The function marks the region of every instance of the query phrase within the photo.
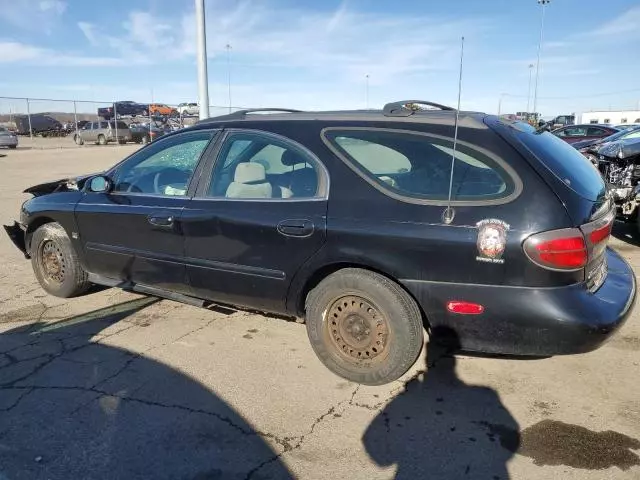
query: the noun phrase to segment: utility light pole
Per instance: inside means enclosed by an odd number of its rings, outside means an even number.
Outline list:
[[[527,94],[527,110],[526,108],[527,116],[530,112],[529,110],[530,106],[531,96],[531,92],[532,72],[533,72],[534,64],[529,64],[529,78]]]
[[[227,52],[227,62],[228,84],[228,93],[229,109],[229,113],[231,113],[232,109],[232,100],[231,79],[230,56],[230,52],[232,48],[232,47],[228,42],[225,47]]]
[[[365,77],[365,92],[366,108],[368,111],[369,107],[369,74],[366,74]]]
[[[196,23],[197,31],[197,51],[199,106],[199,117],[201,120],[209,117],[208,73],[207,68],[206,33],[204,0],[195,0]]]
[[[538,85],[540,65],[540,61],[542,45],[543,41],[545,8],[550,2],[550,0],[537,0],[537,2],[541,7],[541,11],[540,32],[537,56],[536,71],[534,92],[533,107],[533,113],[537,115],[537,101]]]

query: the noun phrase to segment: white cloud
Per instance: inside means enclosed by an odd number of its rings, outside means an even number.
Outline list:
[[[360,82],[369,73],[372,85],[389,83],[399,76],[446,68],[456,68],[459,39],[462,34],[473,35],[487,28],[487,20],[476,17],[472,19],[363,13],[350,10],[343,3],[333,13],[294,9],[276,9],[260,3],[242,1],[236,4],[213,2],[207,4],[208,54],[211,58],[226,54],[225,45],[231,43],[233,63],[288,68]],[[176,18],[134,10],[121,24],[119,29],[103,29],[85,21],[77,25],[92,44],[98,38],[125,59],[135,59],[150,63],[163,63],[169,60],[189,60],[195,57],[195,18],[192,11]]]
[[[628,10],[619,16],[610,21],[605,23],[599,28],[595,30],[594,34],[603,37],[611,37],[616,40],[629,39],[629,35],[636,37],[640,34],[640,7],[636,6]]]
[[[59,0],[41,0],[38,5],[39,9],[44,12],[50,12],[59,15],[63,14],[67,7],[67,3]]]
[[[125,64],[121,58],[98,56],[86,56],[63,52],[12,41],[4,41],[0,39],[0,64],[7,64],[11,63],[44,66],[116,66]]]
[[[66,2],[58,0],[41,0],[34,5],[34,0],[11,0],[1,2],[0,9],[0,19],[15,27],[33,32],[43,32],[47,34],[52,33],[53,29],[59,22],[67,7]]]

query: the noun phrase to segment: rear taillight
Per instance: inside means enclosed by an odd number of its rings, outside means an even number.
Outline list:
[[[566,271],[578,270],[590,265],[589,270],[604,253],[612,229],[615,213],[613,210],[594,221],[577,228],[569,228],[534,234],[525,240],[523,247],[528,257],[536,264],[548,269]]]
[[[524,243],[523,248],[528,257],[536,264],[547,269],[567,271],[578,270],[583,268],[587,265],[589,258],[587,246],[581,230],[572,228],[550,231],[537,234],[530,236]]]

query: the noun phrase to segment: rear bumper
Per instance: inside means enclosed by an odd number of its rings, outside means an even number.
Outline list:
[[[0,146],[17,146],[18,144],[18,140],[17,136],[10,136],[2,135],[4,136],[0,136]]]
[[[613,250],[607,249],[608,274],[606,280],[595,293],[590,293],[583,284],[552,288],[533,288],[442,283],[408,280],[402,282],[420,303],[428,318],[432,328],[441,327],[456,334],[459,345],[463,350],[502,354],[546,356],[587,352],[598,348],[625,322],[631,312],[636,296],[636,285],[635,276],[630,266]],[[484,312],[479,315],[463,315],[450,313],[446,309],[446,303],[452,300],[461,300],[484,305]]]

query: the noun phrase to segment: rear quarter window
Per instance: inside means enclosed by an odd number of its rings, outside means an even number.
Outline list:
[[[324,142],[357,173],[375,187],[392,197],[413,203],[425,203],[442,204],[448,201],[450,180],[452,180],[451,200],[456,204],[504,203],[516,197],[521,189],[521,182],[513,170],[503,161],[488,151],[465,142],[458,141],[453,164],[453,180],[451,174],[453,152],[453,138],[405,130],[365,128],[336,128],[326,128],[322,133]]]
[[[547,132],[541,132],[523,122],[516,122],[508,123],[500,120],[501,125],[509,127],[519,141],[532,152],[547,169],[575,192],[588,200],[597,201],[605,189],[605,184],[600,174],[590,161],[569,144]]]

